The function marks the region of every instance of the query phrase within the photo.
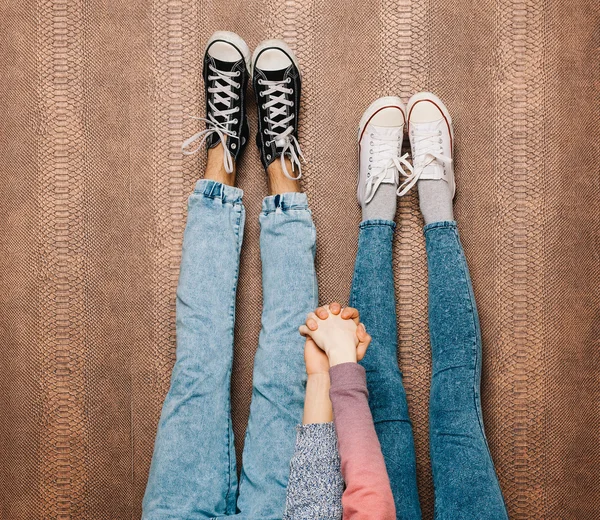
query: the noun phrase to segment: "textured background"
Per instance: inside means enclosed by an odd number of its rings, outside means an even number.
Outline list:
[[[321,299],[347,301],[360,212],[355,201],[356,125],[364,108],[377,96],[432,89],[446,101],[455,120],[458,191],[456,210],[480,308],[484,339],[484,410],[490,444],[512,519],[598,519],[600,515],[600,125],[600,7],[597,0],[381,0],[372,2],[333,0],[184,1],[180,0],[0,0],[0,519],[138,519],[159,414],[175,354],[174,299],[187,196],[203,167],[203,157],[182,157],[179,143],[197,128],[184,114],[198,114],[203,102],[200,66],[203,47],[214,29],[238,31],[253,48],[263,38],[284,37],[297,52],[305,83],[300,138],[307,159],[303,184],[309,195],[319,233],[318,259]],[[401,343],[400,354],[416,434],[419,478],[425,518],[431,518],[433,499],[427,449],[427,408],[430,365],[426,315],[426,266],[418,205],[414,193],[400,202],[394,260]],[[257,216],[266,185],[256,150],[251,145],[240,167],[239,184],[246,192],[248,218],[240,284],[233,390],[236,437],[241,440],[248,413],[252,363],[258,335],[261,300]]]

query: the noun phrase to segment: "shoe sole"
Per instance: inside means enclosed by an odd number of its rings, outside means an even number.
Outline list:
[[[277,48],[283,51],[290,59],[293,63],[297,70],[299,71],[300,79],[302,79],[302,75],[300,69],[298,61],[293,51],[283,40],[275,39],[262,41],[255,50],[252,56],[251,65],[249,70],[250,72],[250,76],[253,77],[253,72],[257,61],[261,53],[265,50],[271,48]]]
[[[454,135],[452,119],[445,105],[438,96],[430,92],[420,92],[413,95],[409,100],[407,107],[407,117],[408,131],[410,126],[410,114],[415,104],[421,101],[431,101],[439,108],[447,122],[450,129],[451,139],[451,145],[452,159],[454,159]],[[454,192],[452,196],[454,198],[456,191],[456,182],[454,177],[453,182]]]
[[[406,107],[400,98],[396,96],[387,96],[379,98],[372,102],[364,112],[359,123],[358,136],[358,142],[360,142],[363,132],[371,118],[379,111],[385,108],[389,108],[400,107],[404,120],[403,127],[406,126],[407,119],[406,114]]]
[[[212,43],[216,41],[224,41],[234,46],[244,58],[246,68],[251,76],[250,60],[251,58],[251,53],[249,48],[245,41],[240,36],[235,33],[227,31],[216,31],[209,40],[205,48],[205,54]]]

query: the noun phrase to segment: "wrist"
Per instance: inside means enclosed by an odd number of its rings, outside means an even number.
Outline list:
[[[329,397],[330,383],[330,378],[329,373],[318,372],[308,375],[305,396],[305,402],[303,420],[303,424],[325,423],[332,421],[332,405]]]
[[[312,373],[307,375],[307,384],[312,383],[310,384],[320,385],[322,384],[329,385],[330,381],[329,371],[324,372],[320,372]]]
[[[356,349],[340,349],[338,350],[332,350],[329,355],[329,361],[330,367],[345,363],[357,363],[357,358]]]

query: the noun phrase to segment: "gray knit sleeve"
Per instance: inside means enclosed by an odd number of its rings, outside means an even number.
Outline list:
[[[342,505],[341,500],[344,489],[344,482],[341,472],[340,461],[334,424],[330,423],[301,425],[297,427],[297,436],[294,454],[290,466],[290,476],[287,490],[286,505],[283,520],[340,520],[342,516]]]

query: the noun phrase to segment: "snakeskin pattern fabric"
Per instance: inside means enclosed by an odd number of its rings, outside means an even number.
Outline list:
[[[199,115],[204,104],[200,62],[205,43],[215,29],[235,30],[253,47],[265,38],[284,37],[297,54],[304,79],[299,141],[308,160],[303,178],[318,230],[317,264],[322,302],[348,299],[361,210],[355,201],[357,124],[362,111],[377,96],[397,94],[405,100],[417,90],[432,90],[447,103],[455,124],[457,196],[455,208],[480,310],[484,343],[483,404],[489,442],[512,519],[596,520],[600,509],[600,381],[600,167],[600,4],[595,0],[446,0],[438,3],[425,0],[231,0],[227,2],[175,0],[5,0],[0,5],[0,513],[1,519],[138,519],[159,415],[174,359],[175,295],[187,197],[204,166],[204,157],[181,155],[180,143],[200,127],[187,115]],[[428,458],[427,414],[431,356],[427,328],[427,275],[422,223],[415,192],[400,200],[394,254],[401,362],[415,434],[424,518],[432,518],[433,494]],[[233,382],[233,414],[239,454],[249,409],[252,367],[260,325],[261,299],[258,214],[267,185],[256,148],[250,145],[239,166],[239,185],[246,191],[247,223],[240,278]],[[256,131],[255,106],[250,104],[251,132]]]

